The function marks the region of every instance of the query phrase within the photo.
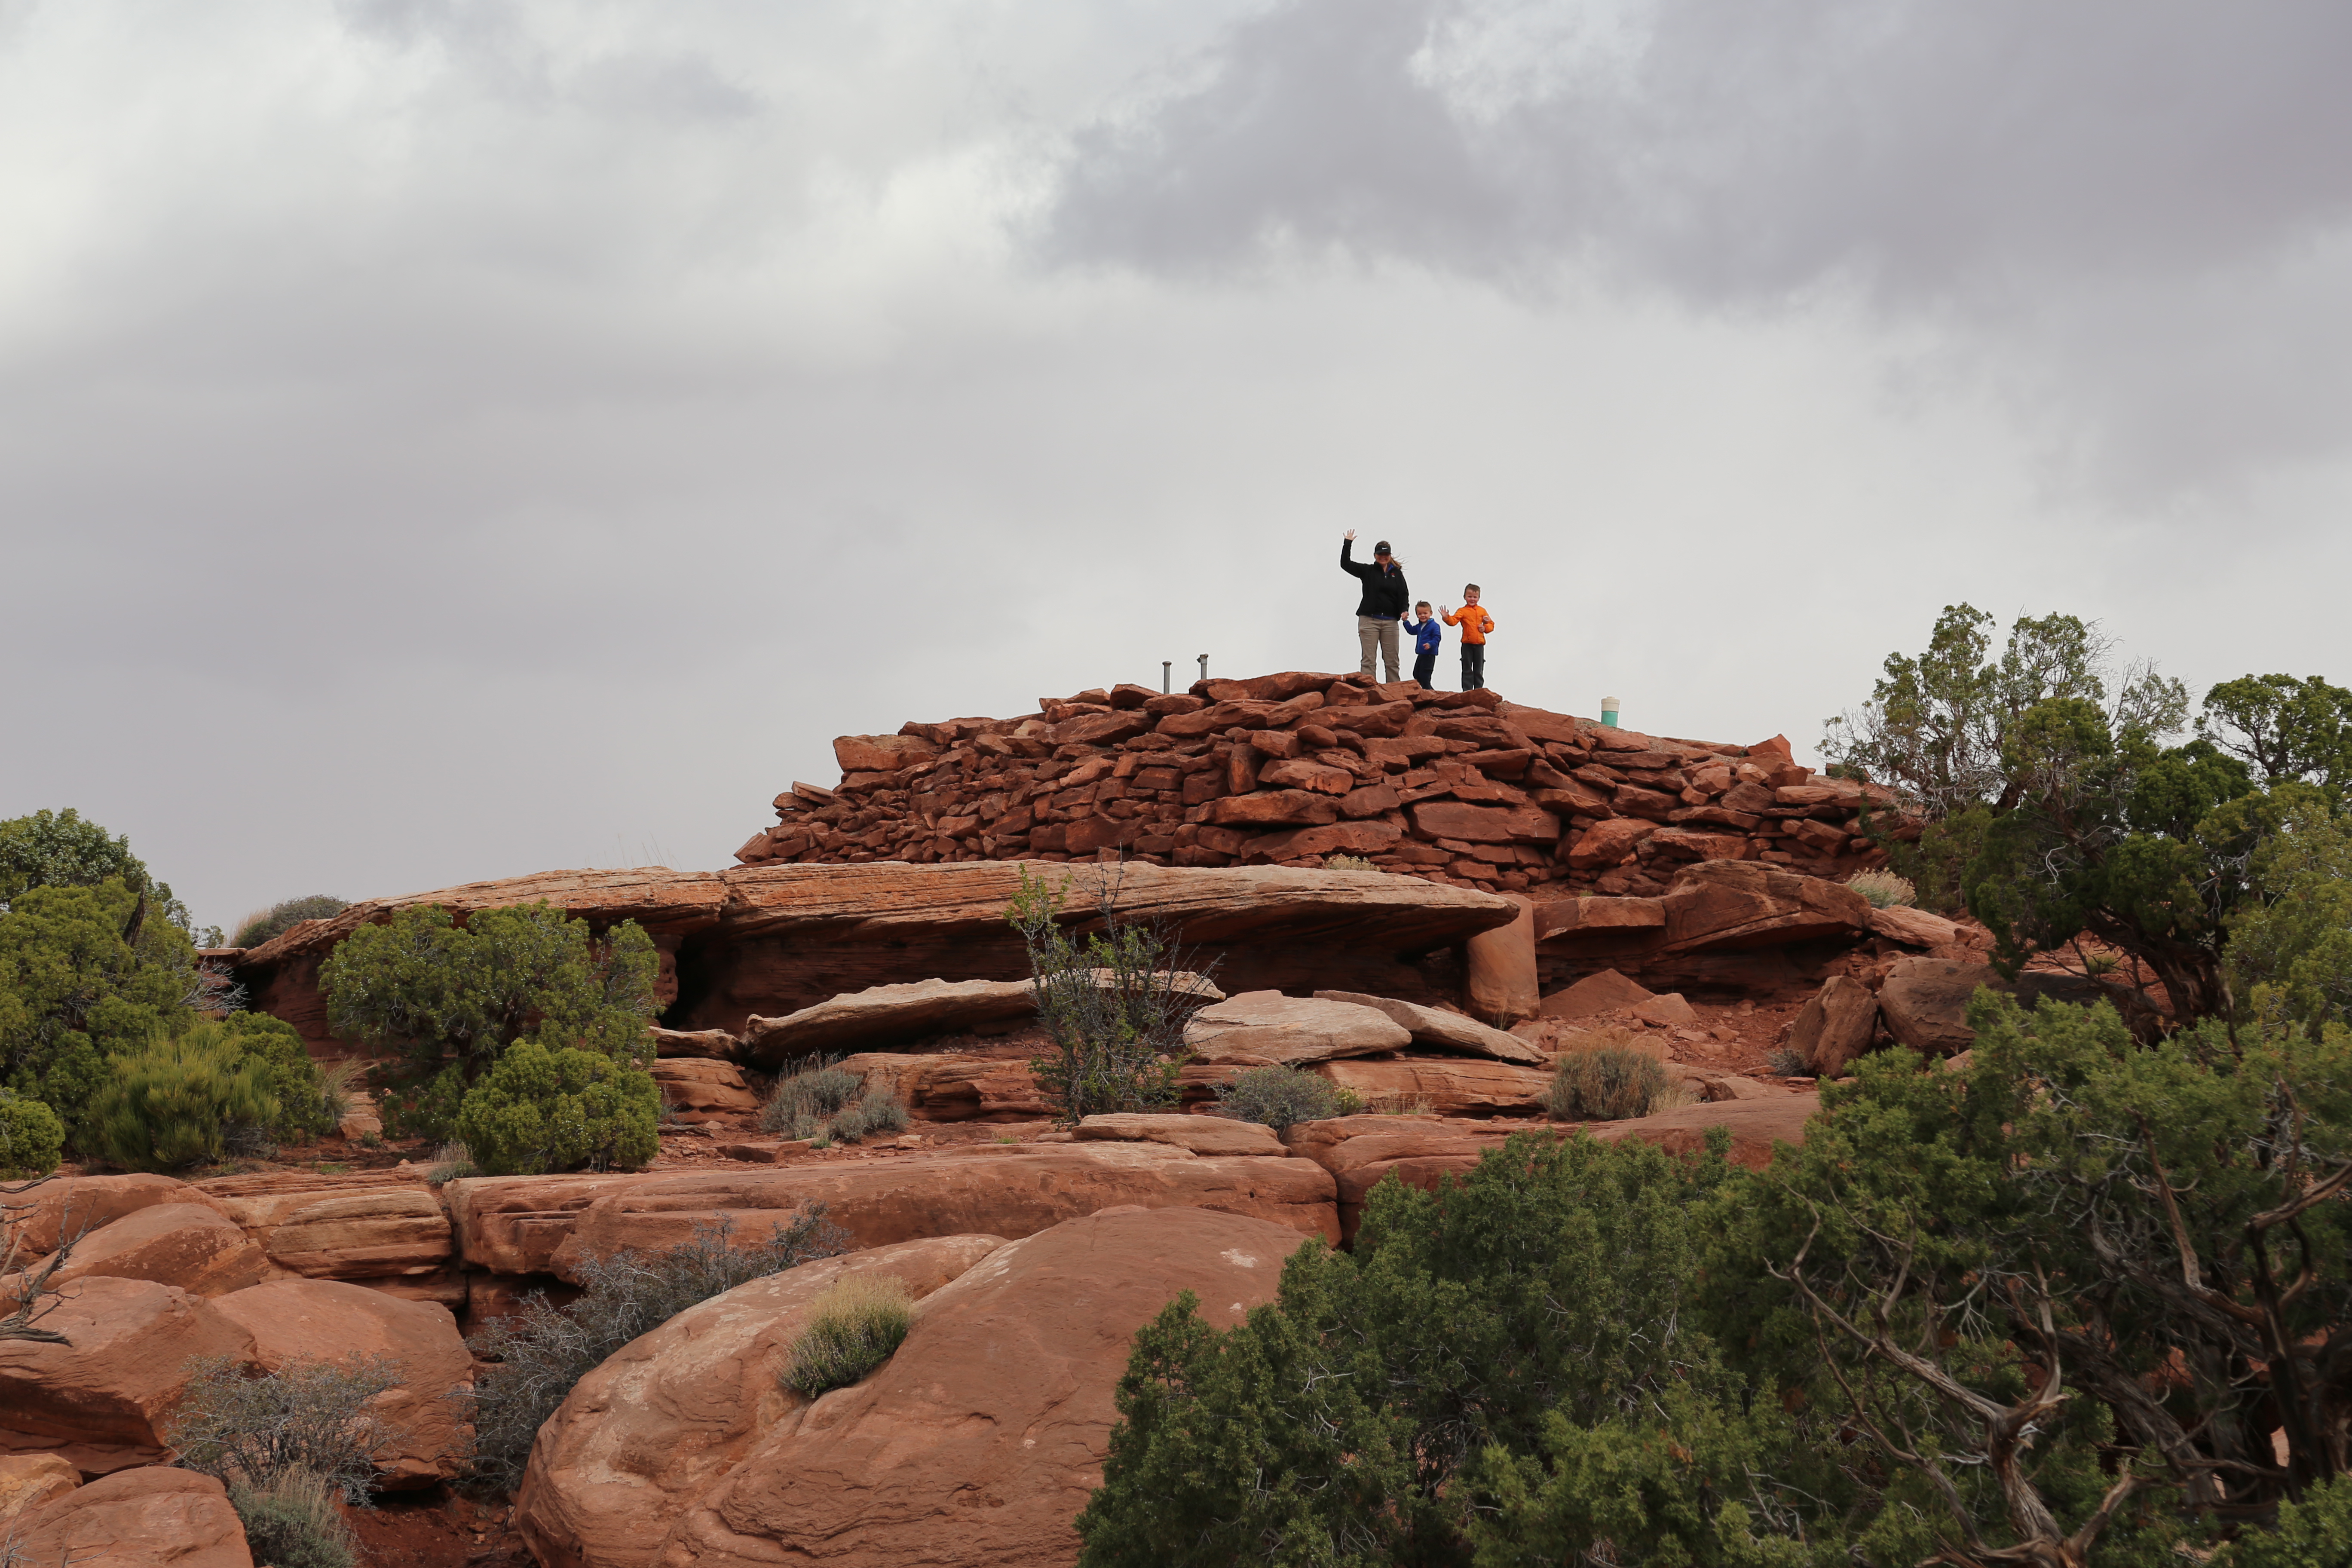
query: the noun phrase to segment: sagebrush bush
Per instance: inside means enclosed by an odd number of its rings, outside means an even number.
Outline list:
[[[55,1170],[60,1161],[64,1142],[64,1126],[47,1104],[0,1086],[0,1180],[19,1180],[45,1175]]]
[[[857,1098],[866,1087],[864,1078],[835,1066],[831,1057],[819,1057],[780,1079],[760,1113],[759,1124],[762,1131],[794,1138],[812,1137],[815,1129]]]
[[[903,1279],[876,1271],[846,1275],[816,1298],[812,1322],[794,1342],[790,1363],[782,1377],[785,1385],[811,1400],[832,1389],[855,1384],[888,1360],[903,1342],[912,1323],[912,1293]]]
[[[479,1083],[467,1092],[457,1111],[456,1131],[484,1174],[536,1174],[552,1171],[641,1166],[658,1152],[659,1091],[650,1074],[596,1053],[568,1047],[551,1050],[530,1039],[511,1046]]]
[[[692,1240],[658,1254],[626,1251],[583,1262],[578,1273],[584,1293],[566,1307],[552,1307],[537,1292],[524,1297],[516,1314],[493,1321],[478,1342],[478,1354],[498,1363],[478,1386],[475,1464],[476,1474],[509,1492],[518,1488],[538,1432],[581,1378],[625,1345],[688,1308],[748,1281],[851,1249],[849,1237],[814,1205],[773,1228],[768,1240],[730,1247],[731,1223],[696,1226]]]
[[[257,947],[307,920],[326,920],[348,907],[348,901],[320,893],[287,900],[248,916],[238,925],[230,945],[240,948]]]
[[[1888,869],[1865,869],[1847,878],[1846,885],[1863,896],[1874,908],[1909,907],[1916,904],[1916,889],[1912,881]]]
[[[481,1174],[470,1152],[464,1144],[452,1142],[442,1145],[436,1152],[425,1173],[427,1184],[438,1189],[451,1181],[468,1178]]]
[[[866,1137],[904,1131],[910,1119],[908,1104],[892,1090],[869,1088],[860,1099],[841,1110],[827,1127],[834,1138],[856,1142]]]
[[[288,1472],[265,1488],[229,1484],[228,1498],[239,1519],[254,1562],[274,1568],[352,1568],[358,1559],[358,1545],[352,1531],[334,1504],[334,1489],[319,1478],[301,1472]]]
[[[382,1355],[338,1362],[296,1359],[272,1373],[251,1376],[230,1356],[200,1358],[188,1363],[193,1375],[166,1435],[182,1467],[265,1492],[290,1475],[310,1476],[356,1502],[367,1496],[375,1460],[394,1436],[370,1410],[370,1401],[405,1380],[400,1363]]]
[[[1667,1097],[1672,1084],[1663,1064],[1650,1055],[1624,1047],[1611,1046],[1591,1050],[1572,1051],[1560,1058],[1554,1078],[1542,1097],[1546,1110],[1555,1120],[1612,1121],[1646,1116]]]
[[[168,1172],[222,1158],[233,1128],[268,1129],[277,1121],[280,1105],[266,1087],[268,1065],[251,1058],[221,1024],[198,1023],[177,1039],[161,1039],[108,1062],[109,1077],[89,1105],[85,1142],[102,1160],[131,1171]]]
[[[1234,1119],[1263,1124],[1279,1132],[1294,1123],[1346,1114],[1339,1091],[1327,1079],[1303,1069],[1278,1065],[1247,1069],[1214,1086],[1218,1102],[1215,1113]]]

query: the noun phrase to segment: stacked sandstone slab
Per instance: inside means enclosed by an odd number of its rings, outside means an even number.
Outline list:
[[[1323,865],[1331,855],[1361,856],[1381,869],[1483,889],[1655,895],[1683,863],[1746,859],[1839,876],[1876,858],[1858,818],[1893,805],[1885,790],[1815,775],[1793,762],[1784,739],[1748,747],[1648,736],[1503,700],[1491,690],[1437,692],[1353,676],[1290,672],[1242,680],[1209,679],[1171,695],[1131,685],[1081,692],[1018,717],[906,723],[897,735],[839,737],[834,750],[845,774],[833,789],[798,783],[774,801],[779,820],[736,852],[743,864],[1124,858],[1160,866]]]

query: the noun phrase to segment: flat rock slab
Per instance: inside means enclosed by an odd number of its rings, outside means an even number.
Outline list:
[[[824,1052],[861,1053],[945,1035],[1036,1018],[1037,996],[1030,981],[971,980],[953,982],[933,979],[877,987],[838,996],[780,1018],[753,1016],[746,1021],[740,1049],[744,1061],[773,1069],[794,1058]],[[1170,989],[1182,995],[1213,1003],[1224,994],[1200,975],[1181,973],[1170,976]],[[1097,971],[1097,984],[1111,984],[1109,973]]]
[[[1196,1012],[1185,1026],[1184,1043],[1201,1063],[1238,1066],[1299,1065],[1402,1050],[1412,1043],[1410,1032],[1381,1011],[1358,1004],[1289,997],[1276,991],[1250,992]]]
[[[109,1475],[28,1512],[17,1521],[16,1545],[25,1564],[70,1563],[73,1568],[254,1568],[244,1529],[219,1479],[174,1468],[145,1467]]]
[[[1005,1243],[1000,1237],[960,1236],[900,1243],[814,1262],[749,1282],[685,1310],[627,1345],[583,1378],[541,1431],[517,1500],[517,1524],[539,1562],[649,1568],[679,1516],[770,1435],[796,1427],[810,1403],[782,1384],[795,1341],[812,1321],[814,1299],[847,1276],[886,1275],[902,1281],[915,1300],[927,1299]]]
[[[1905,906],[1872,909],[1867,921],[1874,934],[1908,945],[1931,949],[1962,942],[1962,927],[1957,922],[1928,911]]]
[[[817,1560],[886,1568],[952,1563],[978,1568],[1023,1568],[1076,1562],[1080,1548],[1071,1522],[1099,1480],[1134,1333],[1181,1292],[1192,1291],[1208,1327],[1228,1329],[1273,1297],[1284,1262],[1299,1242],[1286,1226],[1228,1214],[1165,1209],[1104,1213],[1072,1220],[1000,1248],[922,1301],[913,1329],[892,1360],[860,1384],[828,1396],[751,1452],[677,1521],[660,1560],[677,1568],[722,1568]]]
[[[1511,1035],[1458,1014],[1408,1002],[1348,991],[1320,990],[1315,993],[1316,999],[1373,1008],[1406,1029],[1414,1044],[1458,1051],[1525,1066],[1540,1066],[1546,1060],[1540,1052]]]
[[[587,1205],[550,1261],[554,1271],[570,1278],[582,1258],[625,1249],[657,1251],[688,1240],[696,1224],[731,1218],[738,1242],[757,1240],[799,1210],[816,1204],[862,1247],[945,1235],[989,1234],[1018,1238],[1108,1206],[1197,1207],[1270,1220],[1303,1235],[1339,1238],[1331,1178],[1319,1165],[1297,1158],[1203,1157],[1160,1142],[1092,1142],[1006,1146],[978,1145],[962,1152],[889,1156],[768,1170],[753,1166],[709,1173],[641,1178]]]
[[[648,1030],[657,1059],[699,1058],[724,1061],[735,1060],[740,1043],[733,1034],[719,1029],[683,1031],[655,1027]]]
[[[1664,903],[1656,898],[1591,896],[1543,902],[1536,907],[1535,933],[1538,942],[1554,938],[1621,937],[1663,931],[1665,922]]]
[[[1334,1084],[1354,1091],[1367,1101],[1410,1107],[1425,1103],[1429,1110],[1443,1117],[1521,1115],[1536,1112],[1553,1075],[1551,1068],[1462,1058],[1424,1057],[1328,1062],[1313,1069]]]
[[[1824,939],[1855,940],[1870,933],[1871,905],[1860,893],[1843,884],[1781,870],[1757,862],[1713,860],[1689,866],[1678,872],[1661,900],[1665,915],[1665,947],[1672,952],[1733,951]]]
[[[1286,1152],[1270,1127],[1214,1115],[1115,1113],[1087,1116],[1074,1129],[1078,1142],[1146,1142],[1162,1143],[1208,1156],[1285,1156]]]

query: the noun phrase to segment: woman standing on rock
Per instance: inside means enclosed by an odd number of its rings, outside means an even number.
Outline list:
[[[1411,605],[1410,593],[1400,563],[1391,557],[1389,541],[1376,542],[1371,563],[1356,563],[1351,557],[1355,530],[1346,531],[1339,562],[1343,571],[1363,581],[1357,614],[1361,674],[1374,676],[1376,649],[1385,667],[1385,680],[1392,683],[1400,679],[1400,622]]]

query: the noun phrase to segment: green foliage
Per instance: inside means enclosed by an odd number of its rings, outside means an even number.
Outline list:
[[[276,1568],[353,1568],[359,1559],[356,1537],[335,1506],[333,1489],[316,1478],[301,1472],[289,1472],[266,1488],[255,1489],[232,1482],[228,1489],[229,1500],[237,1514],[254,1561]]]
[[[331,1100],[326,1071],[320,1067],[293,1026],[271,1016],[249,1012],[231,1013],[219,1026],[226,1038],[234,1043],[255,1069],[259,1087],[278,1105],[278,1114],[267,1130],[276,1139],[288,1142],[310,1140],[332,1131],[341,1118],[341,1107]]]
[[[189,933],[189,914],[166,884],[153,880],[145,865],[131,851],[126,835],[109,838],[104,828],[69,809],[55,813],[46,809],[0,823],[0,911],[5,911],[25,892],[39,887],[97,887],[110,880],[119,881],[135,894],[144,894],[163,919]]]
[[[229,945],[243,948],[257,947],[304,921],[329,919],[349,906],[348,901],[329,895],[318,894],[289,899],[247,917],[238,927]]]
[[[850,1249],[847,1234],[824,1219],[821,1205],[794,1215],[790,1226],[775,1225],[767,1241],[730,1247],[731,1222],[696,1226],[692,1240],[651,1256],[628,1250],[583,1261],[578,1272],[583,1294],[564,1308],[552,1307],[536,1291],[524,1298],[516,1314],[494,1320],[478,1339],[478,1354],[496,1363],[477,1390],[476,1474],[510,1493],[518,1488],[538,1432],[580,1379],[624,1346],[686,1309],[743,1283]]]
[[[1328,1080],[1306,1070],[1280,1065],[1243,1070],[1214,1087],[1220,1115],[1267,1126],[1278,1132],[1297,1122],[1327,1119],[1341,1114],[1339,1092]]]
[[[1186,1018],[1207,998],[1194,988],[1208,977],[1208,966],[1188,974],[1186,959],[1169,932],[1153,924],[1129,921],[1117,915],[1117,878],[1106,876],[1094,916],[1100,928],[1078,940],[1062,921],[1067,883],[1053,889],[1024,865],[1007,917],[1026,943],[1040,1017],[1052,1042],[1052,1054],[1031,1062],[1044,1090],[1059,1102],[1061,1121],[1073,1124],[1090,1114],[1167,1110],[1178,1103],[1178,1078],[1188,1053],[1181,1040]]]
[[[1669,1095],[1672,1086],[1662,1062],[1649,1054],[1622,1046],[1605,1046],[1592,1049],[1564,1052],[1559,1058],[1554,1077],[1543,1094],[1546,1112],[1555,1119],[1572,1121],[1616,1121],[1649,1115]]]
[[[1100,1487],[1077,1521],[1085,1564],[1223,1564],[1239,1561],[1349,1565],[1588,1561],[1748,1563],[1806,1561],[1786,1539],[1834,1479],[1798,1449],[1772,1390],[1731,1372],[1695,1311],[1715,1195],[1731,1176],[1719,1152],[1685,1162],[1643,1143],[1520,1137],[1434,1194],[1384,1179],[1372,1192],[1352,1256],[1307,1243],[1286,1265],[1276,1302],[1223,1332],[1208,1326],[1189,1292],[1137,1335]]]
[[[2198,725],[2200,735],[2259,769],[2266,784],[2302,781],[2318,787],[2333,810],[2342,808],[2345,788],[2352,784],[2352,693],[2315,676],[2302,679],[2275,674],[2221,682],[2209,690]]]
[[[2158,1563],[2210,1530],[2216,1511],[2258,1510],[2335,1473],[2333,1363],[2352,1327],[2352,1214],[2336,1194],[2352,1173],[2352,1034],[2240,1031],[2236,1047],[2211,1023],[2142,1046],[2111,1009],[2044,1005],[2030,1016],[2007,999],[1980,992],[1969,1015],[1977,1037],[1969,1071],[1932,1070],[1901,1049],[1864,1058],[1853,1086],[1829,1086],[1802,1149],[1782,1149],[1752,1201],[1732,1212],[1711,1278],[1740,1343],[1823,1347],[1835,1375],[1812,1386],[1886,1479],[1854,1479],[1879,1495],[1881,1556],[1916,1561],[1944,1542],[1982,1562],[2001,1552],[2052,1553],[2068,1537],[2101,1563]],[[1925,1536],[1903,1534],[1904,1509],[1933,1523]],[[2286,1465],[2272,1460],[2273,1429],[2284,1432]]]
[[[456,1119],[456,1132],[487,1174],[532,1174],[561,1170],[641,1166],[658,1151],[659,1091],[649,1073],[603,1055],[566,1047],[551,1049],[528,1038],[509,1047],[485,1078],[466,1093]]]
[[[170,1172],[219,1160],[238,1128],[267,1130],[278,1122],[281,1106],[266,1086],[270,1068],[267,1060],[248,1057],[237,1037],[218,1023],[196,1024],[179,1038],[160,1039],[110,1060],[109,1079],[89,1103],[86,1142],[92,1152],[114,1165],[134,1171]]]
[[[0,1180],[19,1180],[45,1175],[58,1168],[64,1145],[64,1128],[48,1106],[0,1086]]]
[[[2352,1562],[2352,1480],[2339,1478],[2313,1488],[2303,1501],[2282,1504],[2275,1531],[2252,1530],[2215,1554],[2212,1568],[2342,1568]]]
[[[337,1035],[398,1059],[383,1102],[388,1127],[400,1135],[450,1137],[458,1100],[510,1046],[526,1038],[549,1049],[577,1048],[626,1062],[644,1058],[659,958],[650,940],[634,921],[622,922],[598,940],[587,924],[543,903],[474,911],[462,927],[437,905],[401,910],[386,924],[364,926],[346,939],[320,968],[331,1023]]]
[[[905,1340],[912,1322],[912,1296],[905,1281],[894,1276],[867,1271],[844,1276],[816,1298],[810,1324],[794,1342],[790,1363],[782,1378],[784,1385],[811,1400],[830,1390],[856,1383],[887,1362]]]
[[[2229,977],[2241,998],[2255,998],[2258,1013],[2315,1029],[2326,1023],[2352,1024],[2352,821],[2331,815],[2316,791],[2287,789],[2275,792],[2282,805],[2274,826],[2251,857],[2246,875],[2253,894],[2233,912],[2227,952]]]
[[[46,1103],[59,1116],[75,1145],[83,1143],[86,1110],[106,1078],[106,1058],[142,1047],[159,1035],[179,1033],[191,1022],[204,986],[190,939],[175,924],[153,916],[150,899],[114,879],[92,887],[37,884],[17,893],[0,918],[0,1084]]]
[[[198,1358],[188,1364],[193,1374],[166,1434],[181,1467],[265,1492],[289,1476],[310,1477],[357,1502],[367,1496],[376,1459],[397,1436],[370,1408],[375,1396],[404,1383],[403,1366],[390,1356],[352,1357],[341,1362],[294,1359],[273,1372],[251,1375],[232,1357]]]

